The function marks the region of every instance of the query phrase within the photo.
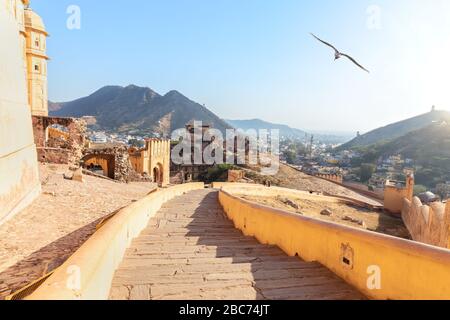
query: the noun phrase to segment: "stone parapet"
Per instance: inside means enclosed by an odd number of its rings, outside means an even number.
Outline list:
[[[410,201],[405,198],[404,201],[402,213],[402,218],[412,237],[416,241],[436,246],[450,249],[450,202],[445,204],[440,202],[431,203],[430,205],[423,205],[419,198],[415,197]]]
[[[109,220],[85,243],[48,279],[31,295],[26,299],[33,300],[106,300],[109,294],[114,273],[122,260],[126,249],[130,246],[132,240],[140,234],[142,230],[146,228],[149,221],[154,216],[164,203],[187,192],[204,188],[204,183],[192,183],[159,190],[121,210]]]
[[[450,251],[448,250],[385,235],[318,220],[257,204],[238,197],[230,192],[237,193],[237,188],[223,186],[218,198],[227,215],[245,235],[255,237],[264,244],[277,246],[290,256],[298,256],[306,261],[317,261],[329,269],[370,298],[386,300],[431,299],[446,300],[450,299]],[[250,190],[248,186],[238,190],[239,194]]]

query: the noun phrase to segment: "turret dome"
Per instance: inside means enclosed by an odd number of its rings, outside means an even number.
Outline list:
[[[27,8],[26,10],[25,8],[25,26],[28,28],[34,29],[38,31],[40,31],[47,34],[45,26],[41,17],[31,9]]]

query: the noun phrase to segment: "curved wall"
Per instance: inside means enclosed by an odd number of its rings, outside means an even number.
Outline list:
[[[47,280],[27,299],[32,300],[104,300],[108,298],[112,280],[115,272],[132,240],[146,227],[149,221],[158,211],[164,203],[173,198],[187,192],[204,188],[204,183],[192,183],[179,185],[165,189],[161,189],[155,192],[123,209],[110,219],[78,250]]]
[[[410,299],[450,299],[450,251],[427,245],[318,220],[275,209],[247,201],[233,195],[252,191],[250,186],[236,186],[228,187],[224,186],[219,195],[219,200],[229,218],[234,221],[235,226],[246,235],[255,237],[263,244],[277,245],[290,256],[297,255],[307,261],[317,261],[329,269],[369,297],[375,299],[405,300]],[[266,189],[265,193],[272,192],[277,195],[279,190]]]

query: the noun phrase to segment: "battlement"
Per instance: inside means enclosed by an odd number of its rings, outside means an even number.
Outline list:
[[[410,174],[407,178],[406,182],[400,182],[387,180],[385,185],[384,196],[384,205],[386,210],[392,213],[397,214],[401,214],[403,207],[403,201],[405,198],[411,201],[413,197],[414,191],[414,175]]]
[[[320,173],[315,176],[329,181],[335,182],[341,184],[343,184],[343,177],[342,175],[332,174],[320,174]]]
[[[411,235],[413,240],[432,245],[450,249],[450,203],[435,202],[428,205],[424,205],[419,198],[415,197],[411,201],[405,198],[403,203],[402,216],[403,220]]]

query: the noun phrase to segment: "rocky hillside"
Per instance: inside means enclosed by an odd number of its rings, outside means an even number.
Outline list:
[[[443,121],[450,123],[450,112],[434,110],[433,111],[405,120],[377,129],[360,136],[341,146],[341,149],[357,149],[361,147],[366,147],[374,144],[392,141],[409,133],[429,126],[433,123],[439,123]]]
[[[403,136],[388,142],[375,144],[365,148],[361,148],[363,161],[369,163],[374,163],[379,158],[399,154],[406,158],[413,159],[415,163],[417,183],[432,188],[439,183],[444,183],[450,180],[450,122],[442,122],[438,123],[434,123],[426,127],[416,131],[411,132]]]
[[[205,107],[189,99],[177,91],[171,91],[163,96],[148,88],[131,85],[126,87],[116,86],[107,86],[102,88],[89,96],[69,102],[59,103],[50,103],[49,107],[51,116],[75,117],[92,116],[96,118],[96,129],[126,133],[137,133],[145,135],[156,133],[169,136],[172,131],[183,127],[188,123],[194,120],[201,121],[205,124],[209,124],[223,132],[230,126]]]

